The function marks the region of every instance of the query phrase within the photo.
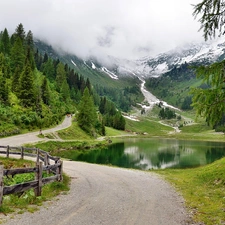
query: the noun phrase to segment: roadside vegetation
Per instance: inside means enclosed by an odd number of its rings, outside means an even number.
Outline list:
[[[42,195],[38,197],[35,197],[34,191],[35,190],[31,189],[22,193],[6,195],[3,196],[3,203],[0,207],[0,212],[6,215],[9,213],[16,213],[20,214],[26,211],[33,213],[33,212],[38,210],[38,206],[42,206],[43,202],[47,201],[60,194],[66,194],[69,190],[70,178],[65,174],[63,174],[63,182],[53,182],[42,187]],[[17,168],[28,167],[35,167],[35,162],[27,160],[17,159],[12,159],[8,158],[0,157],[0,164],[4,165],[5,169]],[[29,181],[34,180],[34,174],[30,173],[28,174],[19,174],[14,176],[4,177],[4,185],[7,186],[14,185],[20,183]],[[0,223],[4,221],[4,219],[0,217]]]
[[[160,170],[154,171],[164,177],[175,186],[177,190],[181,193],[185,200],[185,203],[189,211],[193,217],[195,221],[199,222],[203,222],[207,225],[225,224],[225,200],[224,196],[225,190],[225,157],[209,165],[198,168],[190,169],[172,169]]]

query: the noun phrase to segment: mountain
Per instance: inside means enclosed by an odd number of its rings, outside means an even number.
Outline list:
[[[79,72],[84,73],[91,79],[93,83],[99,83],[99,79],[103,81],[107,78],[107,83],[110,79],[112,82],[125,77],[157,77],[166,72],[171,71],[174,67],[178,67],[185,63],[192,64],[202,64],[206,65],[214,62],[223,60],[225,57],[225,42],[223,38],[209,42],[207,42],[196,44],[188,44],[158,55],[153,57],[149,56],[136,60],[119,59],[108,55],[106,59],[107,63],[103,63],[103,62],[93,57],[85,60],[78,57],[74,55],[63,53],[59,53],[52,48],[48,46],[44,46],[43,42],[39,41],[36,41],[36,44],[41,50],[49,52],[51,57],[56,58],[60,56],[60,59],[72,67],[75,71]]]
[[[134,75],[144,77],[146,78],[151,77],[157,77],[167,72],[171,71],[174,67],[178,67],[185,63],[192,64],[202,64],[206,65],[214,62],[224,60],[225,56],[225,43],[224,39],[219,39],[212,42],[208,42],[197,44],[189,44],[158,55],[154,57],[145,57],[135,61],[121,60],[116,59],[112,62],[117,66],[117,76],[126,75]]]

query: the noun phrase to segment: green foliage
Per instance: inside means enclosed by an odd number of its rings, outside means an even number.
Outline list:
[[[22,71],[24,66],[25,60],[25,52],[23,44],[20,38],[16,38],[16,39],[11,49],[11,53],[10,57],[11,61],[11,68],[12,72],[18,71],[19,75]]]
[[[21,74],[19,82],[19,87],[18,94],[19,100],[20,98],[21,105],[27,108],[28,107],[34,106],[35,99],[34,86],[34,75],[28,62],[27,64],[24,69],[24,70]]]
[[[125,120],[122,115],[120,111],[117,110],[113,102],[110,101],[105,98],[107,97],[101,97],[99,107],[99,111],[103,116],[103,123],[107,126],[112,127],[116,129],[123,130],[125,129],[125,124],[126,124]]]
[[[6,105],[7,103],[8,105],[9,99],[9,91],[7,82],[6,78],[5,78],[3,73],[2,72],[0,68],[0,102]]]
[[[39,209],[33,205],[40,206],[43,201],[50,200],[54,197],[61,193],[69,190],[70,178],[63,173],[63,182],[53,182],[49,184],[43,186],[42,191],[42,196],[36,198],[33,189],[28,190],[23,193],[16,194],[12,194],[3,196],[3,203],[0,208],[0,212],[6,213],[10,213],[16,210],[20,210],[19,213],[23,213],[25,211],[33,212]],[[11,159],[5,158],[0,157],[0,163],[4,165],[4,168],[8,169],[13,168],[30,167],[34,167],[35,163],[31,161],[18,159]],[[4,177],[4,185],[7,186],[13,185],[34,180],[34,173],[27,173],[25,174],[19,174],[12,177]],[[47,177],[49,175],[44,172],[43,177]]]
[[[225,106],[224,102],[225,98],[225,90],[224,92],[225,85],[224,81],[225,79],[225,74],[224,70],[225,66],[225,61],[220,62],[212,64],[213,65],[207,66],[202,66],[197,69],[197,76],[198,78],[202,78],[202,83],[205,83],[210,87],[206,89],[200,88],[202,87],[197,88],[193,88],[191,92],[193,95],[193,106],[196,110],[196,114],[199,116],[203,116],[207,121],[210,124],[214,126],[215,125],[220,122],[224,114],[225,110]]]
[[[10,54],[10,50],[11,46],[10,40],[8,32],[9,31],[5,28],[0,39],[0,52],[4,53],[3,54],[8,56]]]
[[[159,113],[159,117],[162,119],[171,119],[176,118],[176,116],[175,111],[170,110],[172,109],[167,108],[163,109],[165,108],[162,108]]]
[[[73,121],[71,126],[68,128],[61,130],[57,132],[60,138],[64,139],[65,140],[74,140],[72,139],[81,140],[88,140],[92,138],[94,137],[92,137],[82,130],[78,125],[76,121]]]
[[[181,109],[184,110],[191,110],[192,108],[191,104],[192,106],[192,96],[186,96],[181,106]]]
[[[98,92],[93,88],[89,78],[78,74],[77,70],[70,68],[71,63],[71,59],[69,60],[70,64],[64,64],[57,58],[50,58],[47,53],[37,49],[34,51],[34,46],[33,35],[31,31],[25,32],[23,25],[20,23],[10,37],[6,28],[0,35],[0,107],[9,112],[0,117],[8,118],[1,122],[1,136],[22,132],[27,129],[29,130],[47,127],[58,123],[66,113],[72,113],[76,111],[76,105],[80,105],[83,110],[89,110],[89,118],[86,123],[85,117],[83,115],[83,121],[79,123],[82,128],[93,135],[96,133],[105,134],[105,123],[109,124],[120,129],[124,129],[125,125],[125,121],[120,112],[118,112],[113,103],[107,104],[107,112],[104,116],[100,115],[97,116],[95,107],[99,107],[100,99]],[[125,79],[128,85],[125,89],[121,89],[122,86],[116,82],[113,89],[108,91],[105,88],[102,94],[111,92],[112,101],[116,102],[120,109],[129,110],[131,105],[134,105],[137,100],[136,95],[140,95],[140,91],[137,85],[132,84],[133,80]],[[80,104],[85,88],[87,88],[92,99],[86,106],[82,103]],[[118,93],[117,85],[121,86]],[[100,78],[99,74],[91,71]],[[101,80],[103,78],[101,73]]]
[[[138,85],[123,88],[122,90],[117,88],[112,88],[102,87],[99,85],[95,85],[95,88],[97,92],[100,96],[106,96],[113,102],[114,102],[117,107],[121,110],[125,112],[128,112],[131,108],[132,104],[134,107],[139,100],[140,103],[143,99],[139,96],[142,96],[142,94]]]
[[[85,89],[79,105],[79,110],[76,118],[77,118],[78,125],[85,131],[91,134],[94,134],[94,128],[96,124],[97,120],[97,115],[93,100],[93,99],[89,92],[89,89],[86,87]]]
[[[66,72],[64,68],[64,65],[61,63],[60,62],[57,66],[56,73],[56,82],[58,90],[60,90],[60,88],[61,88],[64,81],[66,81]]]
[[[220,32],[218,33],[223,35],[225,31],[224,26],[224,17],[225,5],[223,0],[202,0],[201,2],[195,5],[194,4],[194,8],[193,15],[196,17],[200,15],[202,17],[198,20],[201,24],[200,30],[201,28],[204,32],[204,36],[205,40],[209,40],[207,39],[213,36],[214,38],[216,34],[216,30]]]

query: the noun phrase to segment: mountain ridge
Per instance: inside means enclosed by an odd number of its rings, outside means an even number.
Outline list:
[[[82,67],[86,67],[93,72],[96,72],[102,76],[107,76],[113,80],[117,80],[123,77],[133,77],[135,76],[144,78],[153,77],[157,77],[171,70],[175,67],[178,67],[186,63],[193,64],[199,64],[208,65],[208,64],[223,60],[225,57],[225,41],[221,38],[210,42],[206,42],[197,44],[191,43],[178,47],[167,52],[162,53],[155,56],[149,56],[143,57],[137,60],[120,59],[112,56],[107,56],[106,63],[98,59],[93,57],[89,57],[88,59],[82,59],[73,54],[62,53],[61,55],[64,59],[67,58],[66,62],[74,69],[79,71]],[[54,54],[51,50],[51,58],[60,54],[56,50]]]

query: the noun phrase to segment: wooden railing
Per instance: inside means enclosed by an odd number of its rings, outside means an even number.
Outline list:
[[[15,147],[7,146],[0,146],[0,154],[5,154],[7,158],[11,155],[15,155],[20,156],[21,159],[24,159],[24,156],[36,157],[36,166],[31,168],[26,168],[4,169],[2,164],[0,167],[0,206],[2,202],[3,195],[6,195],[14,193],[23,192],[32,188],[34,188],[35,194],[37,196],[41,196],[42,186],[48,183],[55,181],[62,181],[62,173],[63,163],[59,157],[53,157],[48,153],[40,149],[36,148]],[[17,174],[22,174],[24,173],[35,173],[35,180],[18,184],[11,186],[4,186],[3,181],[3,177],[6,176],[8,177],[9,175],[13,176]],[[48,171],[46,172],[53,175],[42,179],[43,171]],[[52,165],[49,163],[53,161]]]

